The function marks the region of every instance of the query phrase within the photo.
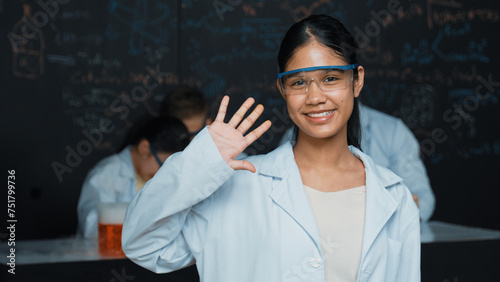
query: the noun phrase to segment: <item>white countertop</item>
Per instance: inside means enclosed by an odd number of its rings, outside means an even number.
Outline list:
[[[492,230],[475,227],[471,227],[460,225],[436,221],[431,221],[426,223],[421,223],[421,242],[424,243],[455,242],[462,241],[476,241],[483,240],[500,239],[500,230]]]
[[[98,250],[97,240],[84,239],[78,238],[63,238],[61,239],[25,240],[15,242],[15,247],[8,246],[7,242],[1,242],[0,250],[2,263],[7,263],[9,259],[10,251],[11,248],[15,248],[16,265],[34,264],[43,263],[73,262],[80,261],[90,261],[116,259],[120,259],[125,257],[115,257],[101,256]]]
[[[90,261],[115,259],[119,259],[124,257],[106,257],[99,254],[97,246],[97,240],[91,240],[75,238],[65,238],[61,239],[56,239],[16,241],[15,252],[16,265],[47,263]],[[500,231],[464,226],[436,221],[421,224],[421,243],[455,242],[500,239]],[[6,257],[10,254],[10,248],[7,241],[1,241],[0,248],[1,262],[5,264],[10,260]]]

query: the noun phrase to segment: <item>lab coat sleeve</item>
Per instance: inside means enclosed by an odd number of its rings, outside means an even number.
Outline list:
[[[78,203],[77,211],[78,217],[78,234],[86,238],[97,237],[97,224],[98,218],[97,211],[96,207],[99,200],[98,188],[93,185],[91,179],[86,179],[83,185],[80,197]]]
[[[419,198],[419,203],[420,217],[423,222],[428,221],[434,212],[435,204],[435,197],[430,185],[430,182],[427,174],[426,169],[420,156],[420,148],[417,140],[407,126],[399,119],[395,127],[393,137],[393,142],[392,146],[394,150],[390,150],[395,153],[391,158],[391,167],[389,168],[402,178],[406,186],[408,187],[412,194],[416,194]]]
[[[233,175],[234,171],[222,158],[207,129],[201,131],[183,152],[177,153],[168,158],[153,178],[147,182],[130,204],[125,217],[121,241],[124,253],[134,262],[157,273],[170,272],[189,265],[193,262],[193,253],[191,248],[195,245],[197,249],[203,246],[203,242],[195,242],[186,238],[193,238],[192,233],[183,233],[187,229],[192,231],[194,222],[199,222],[200,217],[204,218],[204,221],[210,221],[210,209],[204,209],[203,213],[193,211],[195,205],[200,204],[209,197],[225,182]],[[205,238],[203,229],[197,230],[197,238]],[[197,218],[198,221],[190,220],[190,218]]]
[[[100,202],[114,202],[115,200],[114,186],[123,183],[114,178],[115,181],[110,181],[109,170],[99,164],[89,172],[82,186],[82,190],[79,199],[77,208],[78,220],[78,235],[88,238],[97,238],[97,224],[98,220],[97,205]]]

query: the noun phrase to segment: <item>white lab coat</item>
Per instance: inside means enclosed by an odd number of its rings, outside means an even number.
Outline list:
[[[128,146],[118,153],[107,157],[98,162],[88,173],[83,184],[77,207],[78,221],[78,230],[77,235],[87,238],[97,238],[97,232],[98,217],[97,206],[99,202],[108,203],[129,203],[137,193],[135,171],[130,152],[132,146]]]
[[[220,155],[207,129],[204,129],[183,152],[171,156],[152,179],[144,186],[129,206],[123,227],[122,244],[125,254],[136,263],[155,272],[161,273],[173,271],[191,264],[195,259],[201,281],[233,282],[238,281],[325,281],[323,259],[317,227],[295,162],[291,144],[286,143],[267,155],[252,156],[247,158],[257,169],[256,173],[232,170]],[[366,174],[366,210],[361,259],[357,281],[420,281],[420,235],[418,210],[408,189],[402,184],[401,179],[387,169],[376,166],[370,158],[355,148],[349,149],[364,162]]]
[[[435,197],[431,187],[425,166],[420,157],[420,147],[418,141],[410,130],[401,119],[389,115],[359,103],[360,117],[362,138],[361,139],[361,149],[368,155],[379,165],[387,168],[402,178],[405,184],[411,192],[419,196],[420,217],[423,222],[429,221],[435,209]],[[294,139],[292,126],[283,135],[280,141],[280,145]]]
[[[435,197],[431,187],[425,166],[420,156],[420,146],[417,140],[411,131],[402,120],[371,108],[360,104],[360,115],[362,130],[361,148],[380,165],[388,168],[403,179],[404,183],[410,190],[412,194],[416,194],[419,198],[420,216],[422,221],[428,221],[431,217],[435,208]]]

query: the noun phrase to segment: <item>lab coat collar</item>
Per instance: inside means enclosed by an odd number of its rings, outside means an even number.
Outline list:
[[[402,179],[387,169],[377,166],[373,160],[367,155],[363,153],[358,149],[350,145],[351,152],[360,159],[361,159],[365,167],[366,181],[366,189],[367,193],[366,197],[365,220],[362,251],[362,258],[364,258],[375,240],[387,222],[399,206],[399,204],[393,197],[387,189],[387,188],[403,181]]]
[[[296,162],[295,162],[291,143],[287,142],[272,152],[266,155],[259,172],[261,174],[281,179],[273,188],[269,195],[273,200],[277,204],[282,208],[299,223],[315,242],[318,248],[321,249],[319,235],[312,211],[307,198]],[[350,151],[363,162],[365,167],[367,192],[366,199],[365,224],[363,239],[362,258],[365,257],[375,239],[397,208],[399,204],[386,189],[402,181],[401,178],[390,171],[384,168],[376,166],[373,160],[368,156],[355,147],[349,146]]]
[[[287,142],[273,151],[266,155],[259,172],[261,174],[274,177],[283,178],[287,175],[291,167],[296,166],[291,142]],[[388,187],[393,185],[402,181],[402,179],[388,170],[377,166],[370,157],[354,146],[349,146],[350,151],[363,162],[366,172],[374,173],[383,187]]]
[[[319,234],[307,196],[305,192],[298,168],[295,161],[291,143],[287,142],[272,152],[266,155],[259,172],[261,174],[277,178],[273,183],[273,188],[269,195],[272,200],[286,212],[302,227],[315,243],[318,251],[321,252],[321,247]]]

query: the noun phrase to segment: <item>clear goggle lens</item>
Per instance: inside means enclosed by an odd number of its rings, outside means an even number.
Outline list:
[[[339,90],[345,89],[353,83],[353,68],[357,68],[357,64],[353,65],[343,66],[329,68],[327,67],[322,67],[308,68],[303,70],[296,70],[278,74],[279,80],[285,95],[300,95],[307,94],[312,81],[314,81],[319,89],[326,93],[330,93]]]

